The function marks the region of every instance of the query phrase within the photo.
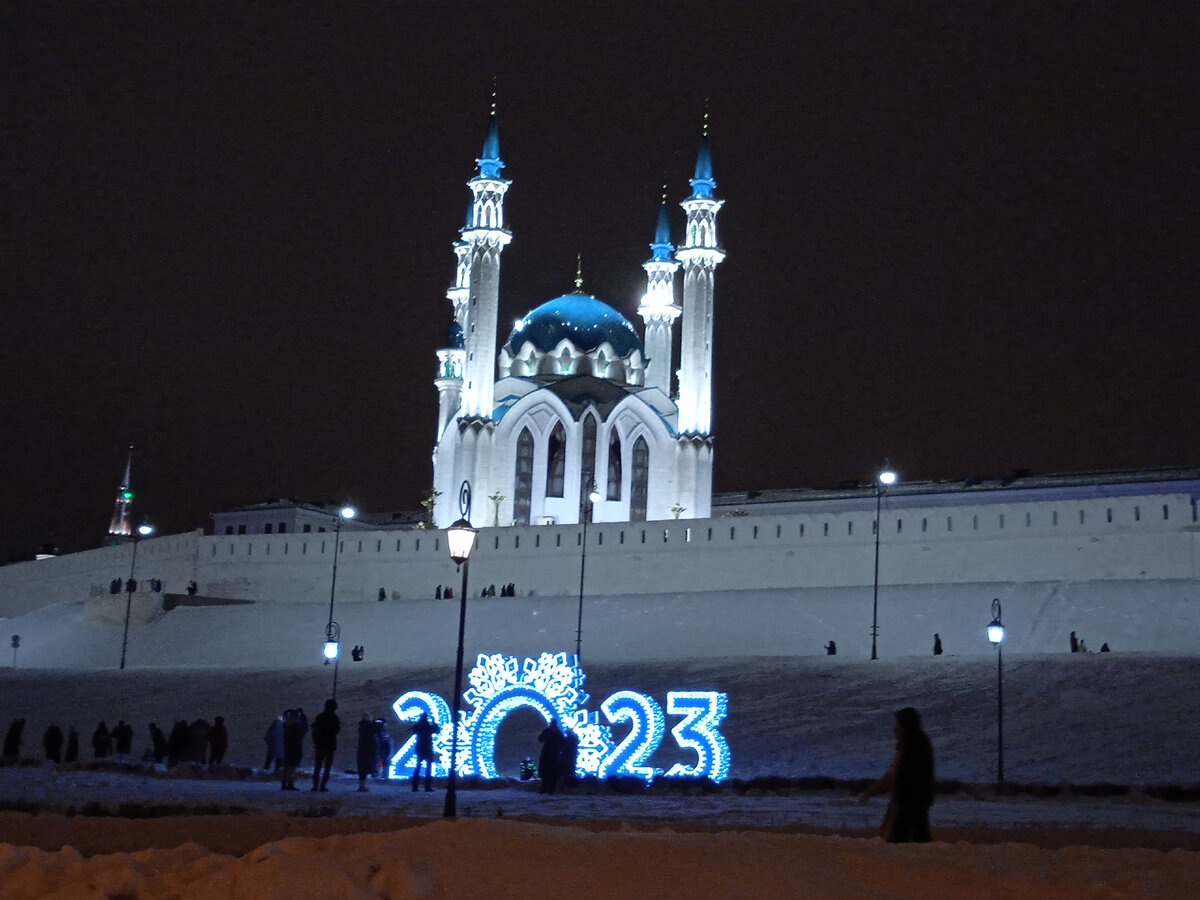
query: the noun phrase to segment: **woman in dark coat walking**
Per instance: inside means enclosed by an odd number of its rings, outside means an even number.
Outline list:
[[[356,757],[357,772],[359,781],[358,790],[363,793],[368,791],[365,781],[368,776],[374,774],[378,758],[378,743],[375,725],[368,714],[364,712],[358,726],[358,737]]]
[[[928,812],[934,797],[934,765],[932,748],[928,738],[922,729],[918,712],[913,707],[906,707],[896,712],[893,732],[897,739],[897,749],[891,766],[885,775],[867,787],[860,796],[860,802],[864,802],[870,797],[890,792],[891,798],[880,829],[881,836],[888,842],[929,842],[931,838],[928,817]]]

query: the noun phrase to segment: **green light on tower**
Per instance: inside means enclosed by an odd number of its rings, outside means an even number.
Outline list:
[[[128,501],[134,499],[134,492],[127,490],[122,492],[121,497],[124,500]]]

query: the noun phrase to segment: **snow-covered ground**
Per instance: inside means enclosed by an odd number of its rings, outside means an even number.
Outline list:
[[[675,660],[612,659],[585,665],[591,708],[620,687],[659,697],[678,688],[721,690],[730,698],[722,730],[732,750],[731,781],[713,793],[659,789],[633,795],[594,790],[543,798],[528,785],[460,791],[458,822],[441,822],[442,793],[411,793],[403,784],[379,782],[357,794],[352,775],[339,774],[329,794],[284,793],[268,778],[236,771],[262,765],[266,724],[286,706],[317,712],[332,689],[332,666],[280,667],[280,657],[295,651],[265,642],[257,668],[147,666],[120,671],[96,668],[96,651],[71,624],[72,640],[54,644],[55,669],[0,668],[0,729],[18,715],[28,719],[22,756],[39,758],[41,734],[50,723],[77,727],[85,745],[97,721],[134,723],[137,754],[147,743],[146,723],[225,716],[230,732],[229,771],[201,778],[36,764],[0,767],[1,897],[334,896],[357,897],[526,897],[546,889],[578,896],[732,897],[749,896],[1189,896],[1200,882],[1200,802],[1167,802],[1143,787],[1200,784],[1200,664],[1191,658],[1113,654],[1006,655],[1004,666],[1005,770],[1009,782],[1062,785],[1055,796],[998,795],[988,788],[996,772],[996,660],[948,656],[867,660],[844,657],[748,657]],[[808,791],[752,779],[826,777],[849,780],[878,776],[891,758],[891,713],[910,703],[921,711],[936,751],[939,780],[966,784],[939,798],[931,814],[938,845],[896,848],[845,836],[870,834],[885,802],[855,803],[851,785]],[[339,666],[338,700],[346,729],[337,757],[342,769],[353,764],[353,724],[363,712],[389,718],[398,737],[406,732],[389,707],[404,690],[423,689],[451,697],[452,666],[383,664],[369,659]],[[520,758],[535,751],[539,716],[526,708],[512,713],[498,731],[496,762],[501,773],[515,776]],[[1111,797],[1079,795],[1068,786],[1104,782],[1134,787]],[[120,806],[136,818],[65,813],[120,812]],[[844,836],[798,834],[809,825]],[[134,632],[144,642],[155,626]]]

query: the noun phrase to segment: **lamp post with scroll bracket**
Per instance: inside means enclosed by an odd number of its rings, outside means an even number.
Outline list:
[[[448,550],[452,560],[460,567],[462,573],[454,688],[453,712],[451,722],[451,752],[443,816],[450,819],[456,817],[456,802],[458,735],[461,704],[465,625],[465,619],[468,590],[469,558],[478,532],[470,525],[471,494],[469,482],[463,481],[460,491],[460,517],[447,531]]]

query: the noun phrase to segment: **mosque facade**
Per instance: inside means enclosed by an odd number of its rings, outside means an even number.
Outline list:
[[[461,485],[471,485],[475,523],[500,526],[595,522],[632,522],[673,518],[704,518],[711,514],[713,450],[712,423],[712,350],[715,271],[725,256],[717,237],[717,216],[724,201],[717,199],[707,136],[702,140],[684,209],[686,229],[678,249],[671,241],[665,198],[644,268],[647,281],[637,312],[643,323],[643,332],[609,304],[584,291],[577,275],[575,291],[549,300],[526,313],[500,345],[498,328],[502,255],[513,236],[505,219],[504,203],[511,181],[504,177],[496,119],[493,115],[470,188],[469,217],[453,247],[456,262],[454,283],[446,295],[454,310],[446,345],[437,351],[438,423],[434,453],[434,525],[445,528],[459,518]],[[677,324],[679,328],[679,370],[672,372]]]

